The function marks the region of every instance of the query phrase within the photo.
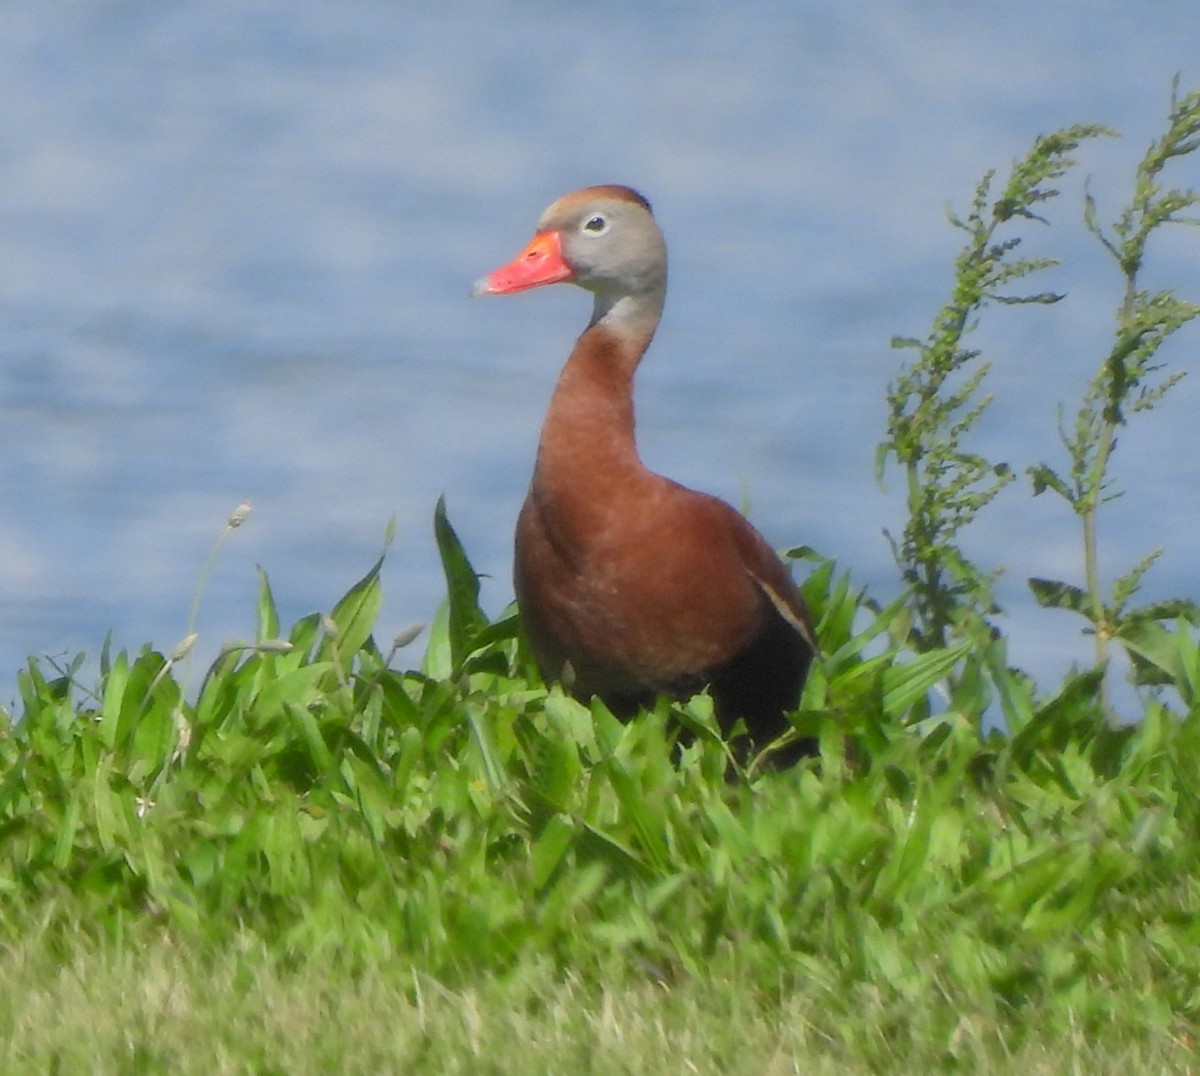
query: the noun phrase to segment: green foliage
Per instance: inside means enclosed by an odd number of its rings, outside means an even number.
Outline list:
[[[963,445],[993,398],[981,390],[989,366],[963,344],[983,309],[991,304],[1049,304],[1062,297],[1048,292],[1013,295],[1007,289],[1030,275],[1057,264],[1053,259],[1015,257],[1022,237],[1012,231],[1016,223],[1042,220],[1033,210],[1059,193],[1050,185],[1076,163],[1071,156],[1083,140],[1113,133],[1104,127],[1080,124],[1037,139],[1027,156],[1015,163],[1001,194],[993,199],[994,171],[989,171],[977,185],[970,212],[963,218],[952,216],[951,223],[968,237],[956,260],[953,290],[924,339],[896,338],[892,346],[916,351],[917,359],[903,367],[888,391],[889,415],[886,440],[877,447],[877,468],[880,478],[890,457],[904,471],[908,519],[899,542],[889,537],[906,585],[910,587],[914,637],[919,647],[944,646],[952,634],[961,639],[978,633],[977,623],[996,611],[992,591],[995,576],[972,564],[957,543],[957,535],[1014,477],[1008,463],[993,463]]]
[[[1110,595],[1105,595],[1099,574],[1098,514],[1101,504],[1119,495],[1112,488],[1109,472],[1117,431],[1129,415],[1151,411],[1186,372],[1180,369],[1155,380],[1163,368],[1156,356],[1164,341],[1200,314],[1200,306],[1165,291],[1150,293],[1141,288],[1139,274],[1144,264],[1147,242],[1156,229],[1167,223],[1198,223],[1181,215],[1200,202],[1200,195],[1190,189],[1163,189],[1160,172],[1171,161],[1191,154],[1200,144],[1200,91],[1178,98],[1177,87],[1172,97],[1167,133],[1151,145],[1137,168],[1133,198],[1108,231],[1100,223],[1094,198],[1086,196],[1086,226],[1114,259],[1123,277],[1124,291],[1117,313],[1112,347],[1089,383],[1071,428],[1059,430],[1070,464],[1066,477],[1044,463],[1029,468],[1035,495],[1050,490],[1065,501],[1082,524],[1084,587],[1038,579],[1029,580],[1037,600],[1044,606],[1072,611],[1086,619],[1095,638],[1097,664],[1106,665],[1109,640],[1119,638],[1134,655],[1144,683],[1156,681],[1153,665],[1147,666],[1137,644],[1155,622],[1182,617],[1200,625],[1200,609],[1192,602],[1179,601],[1128,609],[1128,604],[1160,550],[1153,551],[1113,583]]]
[[[951,296],[924,340],[898,339],[893,344],[918,352],[889,389],[890,414],[886,440],[877,448],[878,473],[892,458],[905,474],[907,521],[900,540],[888,536],[909,594],[910,642],[919,651],[967,640],[972,649],[947,680],[953,694],[990,680],[1001,693],[1010,676],[990,617],[998,613],[992,590],[998,570],[985,570],[968,560],[957,537],[1013,478],[1013,467],[969,451],[965,441],[992,400],[982,389],[988,366],[962,342],[989,303],[1056,303],[1063,297],[1052,293],[1007,294],[1007,286],[1057,262],[1014,257],[1022,237],[1011,232],[1014,224],[1043,219],[1034,211],[1059,193],[1050,185],[1075,164],[1072,155],[1083,140],[1114,133],[1098,126],[1074,126],[1037,139],[1027,156],[1015,163],[1002,193],[993,199],[994,172],[987,173],[977,187],[969,215],[951,222],[969,237],[957,259]],[[1200,314],[1200,306],[1165,291],[1145,292],[1139,280],[1150,236],[1165,223],[1198,223],[1186,215],[1200,200],[1195,190],[1163,187],[1163,168],[1200,148],[1200,91],[1181,97],[1175,85],[1166,134],[1151,145],[1138,167],[1133,198],[1109,229],[1101,225],[1094,198],[1085,195],[1085,224],[1120,268],[1124,282],[1112,346],[1089,383],[1070,430],[1058,422],[1070,468],[1063,473],[1042,462],[1027,468],[1035,495],[1051,490],[1065,501],[1081,523],[1083,585],[1036,578],[1029,580],[1035,599],[1045,607],[1070,611],[1084,618],[1095,640],[1096,664],[1102,669],[1101,706],[1108,712],[1107,660],[1111,640],[1119,640],[1133,659],[1136,682],[1142,686],[1181,685],[1176,660],[1163,656],[1166,623],[1181,620],[1200,626],[1200,606],[1186,598],[1134,607],[1130,604],[1160,550],[1152,551],[1105,589],[1099,576],[1099,507],[1115,496],[1109,472],[1118,428],[1133,414],[1151,411],[1184,375],[1182,369],[1164,375],[1158,356],[1162,343]]]
[[[443,498],[439,498],[435,511],[434,532],[447,583],[447,597],[435,617],[423,667],[424,672],[436,678],[455,679],[470,671],[479,671],[489,667],[502,670],[517,659],[518,621],[514,605],[493,624],[479,605],[479,580],[456,533],[449,521]],[[524,664],[526,675],[536,675],[527,657]]]

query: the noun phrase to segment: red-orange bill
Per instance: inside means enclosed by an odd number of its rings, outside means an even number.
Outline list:
[[[537,233],[532,240],[512,261],[477,280],[472,289],[472,295],[513,293],[548,284],[569,280],[574,273],[563,257],[559,233],[555,231]]]

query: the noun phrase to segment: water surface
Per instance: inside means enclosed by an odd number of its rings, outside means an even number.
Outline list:
[[[1071,293],[1055,310],[997,310],[982,327],[997,396],[978,447],[1019,467],[1056,455],[1055,402],[1075,400],[1107,343],[1120,283],[1079,224],[1083,174],[1111,217],[1144,145],[1160,132],[1172,74],[1197,85],[1200,32],[1190,2],[1061,4],[1049,21],[1044,6],[1020,0],[991,20],[960,4],[738,5],[393,4],[379,1],[269,3],[8,5],[0,50],[0,698],[7,699],[26,654],[95,652],[110,628],[118,645],[172,647],[185,632],[194,585],[230,510],[247,499],[254,513],[221,553],[201,606],[199,656],[252,631],[256,563],[268,569],[285,621],[330,605],[374,560],[391,517],[398,535],[385,570],[384,634],[430,616],[442,590],[429,526],[434,503],[443,492],[496,612],[510,599],[511,532],[554,376],[589,308],[585,295],[565,287],[506,300],[469,301],[469,281],[517,251],[544,205],[571,187],[605,180],[631,183],[652,199],[672,252],[668,314],[638,382],[641,446],[653,467],[742,505],[775,545],[810,544],[836,557],[884,598],[898,589],[883,529],[903,526],[897,497],[875,484],[872,459],[884,425],[884,392],[901,356],[888,347],[892,334],[922,334],[944,295],[957,237],[944,221],[948,202],[964,207],[981,172],[1021,155],[1036,134],[1079,120],[1111,123],[1127,138],[1089,148],[1034,247],[1069,259],[1043,286]],[[1105,566],[1122,570],[1151,546],[1167,546],[1147,593],[1195,595],[1197,378],[1122,437],[1115,477],[1128,494],[1105,512]],[[968,545],[985,565],[1003,564],[1015,658],[1047,677],[1088,652],[1064,617],[1035,610],[1023,589],[1027,575],[1079,579],[1078,535],[1061,507],[1018,487],[977,523]],[[1147,282],[1200,297],[1196,231],[1156,241]],[[1168,363],[1194,366],[1195,332],[1164,351]],[[1200,186],[1199,159],[1176,170],[1176,182]]]

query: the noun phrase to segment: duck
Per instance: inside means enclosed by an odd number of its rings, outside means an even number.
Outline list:
[[[557,283],[571,283],[592,294],[592,315],[565,362],[545,413],[530,486],[516,522],[513,581],[523,635],[542,677],[580,700],[599,698],[614,715],[626,720],[662,696],[681,701],[707,689],[719,728],[727,738],[742,721],[752,750],[764,747],[787,730],[818,647],[811,618],[787,566],[746,518],[722,500],[675,482],[649,469],[639,457],[635,435],[634,376],[660,323],[667,290],[667,245],[647,199],[627,185],[605,184],[572,191],[554,202],[541,214],[530,242],[509,262],[474,282],[474,295],[507,295]]]

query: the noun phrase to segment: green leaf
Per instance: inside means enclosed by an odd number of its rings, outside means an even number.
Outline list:
[[[905,591],[877,613],[871,623],[863,630],[848,640],[835,651],[826,657],[826,663],[830,668],[838,669],[849,660],[860,655],[871,641],[887,632],[891,628],[897,617],[902,616],[911,593]],[[840,621],[848,629],[860,607],[861,594],[851,607],[841,610]],[[824,639],[825,633],[823,625],[820,633]]]
[[[1037,602],[1044,608],[1059,609],[1075,612],[1089,620],[1093,620],[1094,608],[1092,600],[1086,591],[1079,587],[1061,582],[1031,577],[1027,582]]]
[[[1112,589],[1114,610],[1113,617],[1115,621],[1121,620],[1124,607],[1128,601],[1137,591],[1145,574],[1164,551],[1161,547],[1147,554],[1129,571],[1116,580]]]
[[[453,667],[459,670],[475,646],[475,638],[487,626],[488,620],[479,605],[479,578],[447,516],[444,497],[440,497],[435,508],[434,525],[435,537],[447,584],[448,615],[447,628]]]
[[[1127,614],[1125,620],[1156,620],[1161,621],[1182,619],[1195,626],[1200,626],[1200,605],[1190,599],[1169,599],[1140,606]]]
[[[603,770],[609,780],[625,815],[638,839],[638,844],[648,857],[655,871],[661,873],[666,871],[669,859],[664,839],[661,809],[653,813],[649,802],[623,763],[615,757],[609,757],[596,768]]]
[[[894,718],[901,718],[919,701],[923,700],[938,682],[946,678],[969,652],[971,644],[963,643],[951,648],[930,651],[919,655],[910,662],[890,664],[882,673],[883,708],[885,715]]]
[[[330,618],[338,629],[334,638],[325,637],[321,647],[321,657],[332,657],[335,653],[342,670],[349,671],[357,653],[370,636],[382,604],[382,588],[379,575],[385,558],[382,554],[371,568],[334,607],[330,614]]]
[[[277,668],[298,667],[308,660],[321,633],[321,616],[317,613],[310,613],[295,622],[289,633],[288,639],[293,645],[293,650],[289,653],[278,655],[276,659]]]
[[[538,796],[553,809],[560,812],[570,809],[583,769],[577,744],[571,740],[552,733],[551,735],[539,735],[534,744],[536,754],[532,779],[533,788]]]
[[[63,817],[57,823],[52,861],[55,868],[59,871],[65,870],[70,862],[75,849],[75,839],[79,827],[82,787],[77,785],[73,789],[68,799]]]
[[[278,611],[271,590],[267,574],[261,566],[256,567],[259,583],[258,600],[256,606],[256,618],[257,622],[255,639],[259,642],[278,638],[280,629]]]
[[[991,674],[997,690],[1001,707],[1010,733],[1016,733],[1027,725],[1033,718],[1032,682],[1022,675],[1018,675],[1004,665],[991,668]]]
[[[115,738],[115,746],[120,750],[132,750],[133,737],[148,707],[151,685],[155,683],[164,664],[162,654],[146,649],[138,657],[131,669],[122,694]]]
[[[1149,683],[1169,683],[1175,685],[1186,704],[1191,705],[1200,697],[1200,659],[1198,655],[1198,644],[1191,624],[1182,618],[1172,631],[1168,631],[1157,619],[1128,619],[1119,626],[1115,636],[1139,662],[1139,681]]]
[[[1019,766],[1026,764],[1030,753],[1040,745],[1047,745],[1056,750],[1074,738],[1091,738],[1097,729],[1105,727],[1106,717],[1099,703],[1104,676],[1102,669],[1093,669],[1069,675],[1055,695],[1036,710],[1026,725],[1007,742],[1004,753],[1007,758]]]
[[[513,611],[490,623],[485,623],[475,636],[473,641],[475,650],[497,643],[508,641],[519,637],[520,623],[519,613]]]
[[[481,759],[488,784],[492,790],[500,790],[507,782],[507,774],[502,755],[497,746],[488,706],[477,698],[471,698],[465,707],[466,717]]]
[[[336,787],[344,787],[344,782],[315,717],[308,708],[285,701],[283,705],[284,711],[300,732],[312,762],[325,781]]]
[[[421,672],[432,679],[439,680],[450,680],[455,672],[454,658],[450,635],[450,616],[449,601],[443,600],[439,605],[427,630],[427,639],[425,652],[421,664]]]
[[[1033,485],[1033,492],[1035,496],[1039,495],[1047,489],[1051,489],[1069,503],[1074,505],[1075,501],[1074,493],[1071,488],[1055,471],[1045,464],[1040,464],[1026,468],[1026,472],[1031,478]]]
[[[649,879],[655,877],[656,872],[627,845],[615,836],[605,832],[592,823],[584,822],[579,841],[580,851],[604,860],[622,877]]]
[[[125,651],[120,651],[112,662],[105,680],[100,721],[100,734],[105,746],[111,750],[117,744],[118,728],[124,695],[129,675],[128,659]]]
[[[253,700],[254,709],[263,720],[283,712],[288,704],[306,709],[325,695],[323,685],[335,665],[331,659],[312,663],[269,678]]]
[[[101,849],[106,852],[110,851],[120,843],[125,843],[126,836],[120,823],[122,814],[111,786],[113,756],[109,754],[98,760],[92,779],[93,789],[94,813],[98,837]]]
[[[575,837],[575,827],[570,817],[564,814],[555,814],[550,817],[534,844],[530,854],[533,886],[538,891],[544,890],[549,883]]]
[[[418,728],[410,726],[400,733],[398,744],[399,754],[395,761],[393,783],[396,790],[405,791],[412,776],[416,771],[424,750],[424,741]]]

